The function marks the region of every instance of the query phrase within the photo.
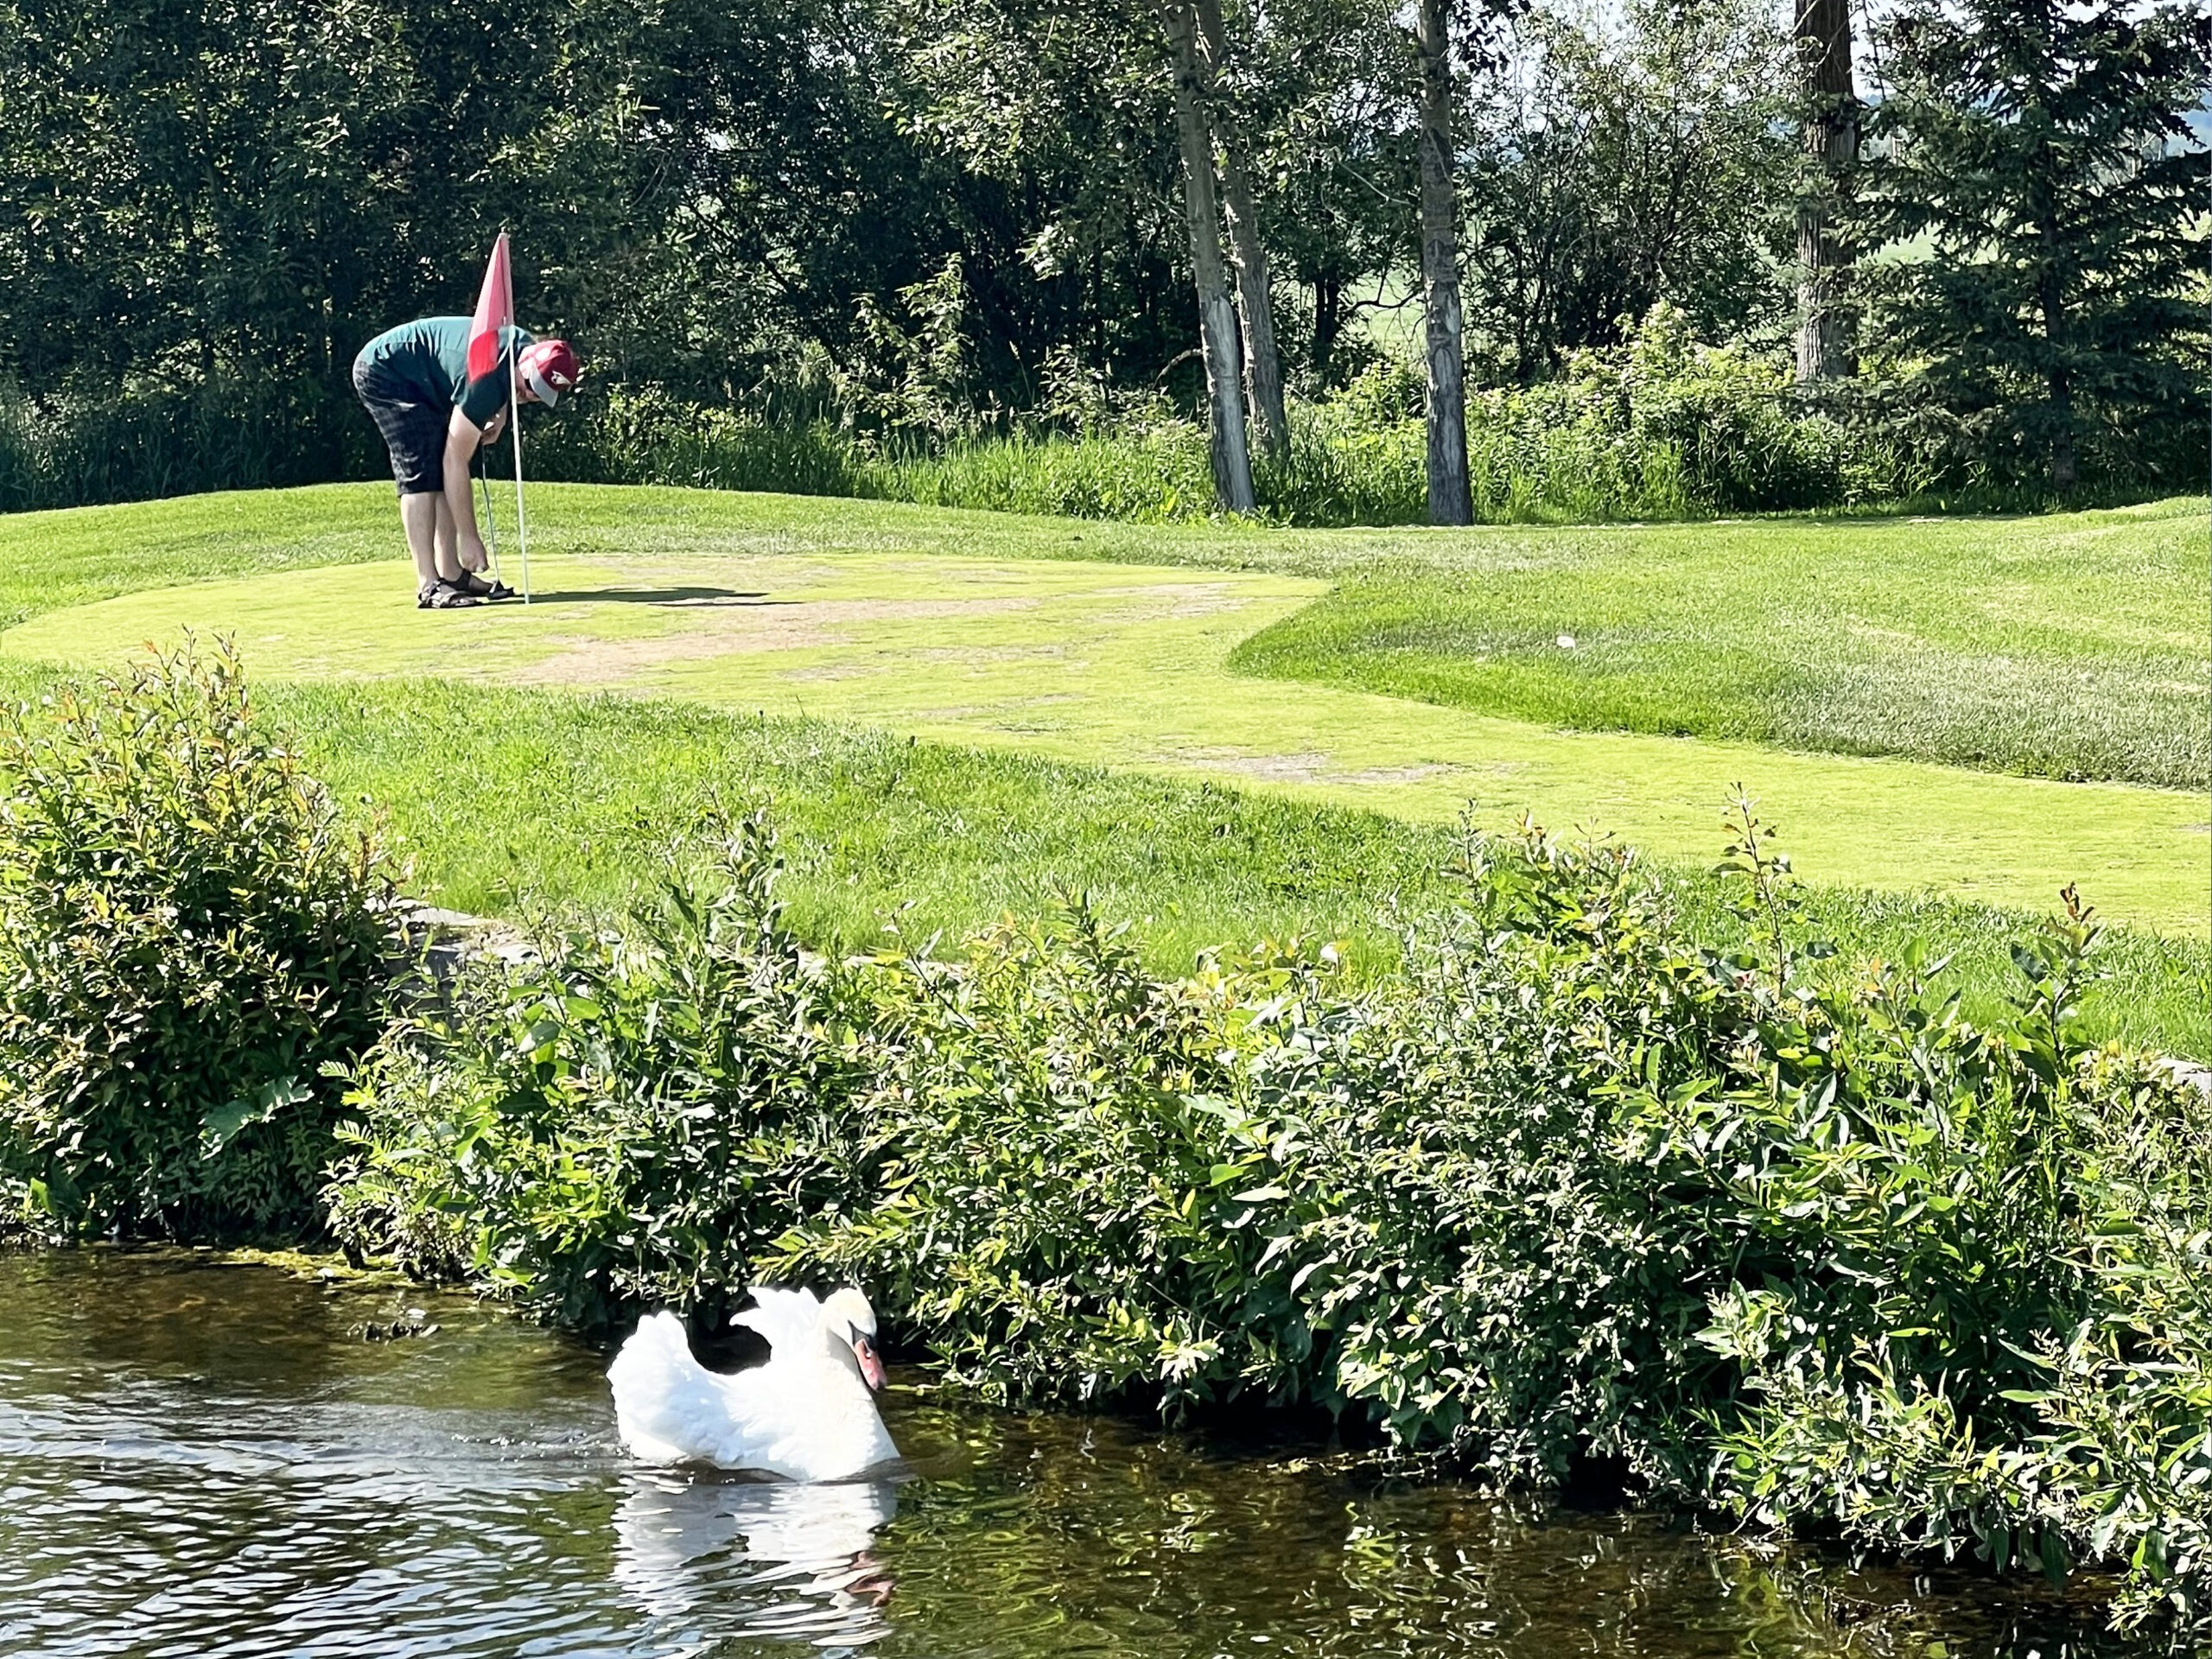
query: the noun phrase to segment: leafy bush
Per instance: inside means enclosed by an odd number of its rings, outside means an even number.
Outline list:
[[[379,1028],[391,940],[391,874],[373,836],[344,830],[327,796],[256,721],[236,658],[191,646],[0,716],[0,1173],[13,1178],[35,1231],[188,1236],[287,1234],[314,1226],[337,1091],[321,1070],[365,1049]]]
[[[0,512],[150,499],[217,490],[276,487],[382,473],[385,464],[374,432],[350,397],[313,381],[239,381],[219,378],[210,382],[131,386],[115,391],[66,393],[33,399],[0,383]]]
[[[333,1229],[351,1250],[385,1256],[426,1277],[474,1277],[570,1324],[595,1328],[644,1302],[715,1306],[748,1283],[749,1262],[798,1217],[831,1213],[866,1187],[868,1156],[841,968],[801,951],[772,895],[775,857],[758,817],[714,826],[720,880],[677,874],[659,912],[639,918],[628,935],[577,931],[509,974],[480,973],[458,988],[449,1016],[394,1027],[357,1071],[350,1103],[367,1117],[342,1131],[347,1149],[331,1186]]]
[[[1662,304],[1618,348],[1573,354],[1561,377],[1531,386],[1476,391],[1468,403],[1470,477],[1478,520],[1676,518],[1719,512],[1865,505],[1913,496],[1933,481],[1932,464],[1856,404],[1815,407],[1800,403],[1787,371],[1693,340],[1681,313]],[[587,412],[550,426],[534,452],[542,468],[581,481],[630,481],[826,494],[1083,518],[1151,521],[1205,517],[1214,511],[1205,428],[1155,398],[1118,397],[1096,386],[1071,385],[1057,392],[1041,419],[862,421],[779,418],[686,406],[654,390],[616,389]],[[1296,524],[1387,524],[1427,520],[1421,367],[1414,361],[1376,363],[1333,401],[1294,406],[1290,452],[1255,462],[1262,514]]]
[[[1078,900],[1056,925],[992,931],[955,963],[903,947],[847,964],[811,963],[776,919],[765,832],[755,820],[728,844],[716,897],[677,896],[628,942],[580,938],[498,994],[491,1022],[396,1039],[360,1075],[356,1162],[335,1187],[340,1230],[362,1248],[506,1289],[564,1319],[611,1325],[643,1301],[715,1302],[753,1276],[859,1279],[956,1381],[1000,1401],[1146,1402],[1174,1414],[1236,1401],[1316,1407],[1505,1484],[1548,1486],[1597,1466],[1644,1492],[1897,1547],[2131,1570],[2126,1616],[2200,1604],[2212,1514],[2200,1493],[2212,1309],[2198,1287],[2212,1221],[2212,1109],[2140,1056],[2083,1043],[2075,1007],[2094,975],[2098,930],[2079,906],[2015,950],[2024,976],[2011,1014],[1983,1027],[1964,1020],[1936,963],[1844,963],[1808,937],[1780,860],[1745,806],[1732,849],[1745,943],[1721,953],[1696,947],[1634,857],[1611,844],[1468,836],[1457,913],[1409,941],[1401,978],[1359,991],[1340,983],[1328,951],[1272,944],[1161,982]]]

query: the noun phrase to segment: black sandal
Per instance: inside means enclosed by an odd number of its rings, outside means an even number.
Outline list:
[[[429,586],[418,589],[417,604],[421,609],[440,609],[474,607],[481,602],[479,597],[457,584],[441,579]]]
[[[495,577],[486,577],[480,574],[464,571],[455,585],[473,597],[489,602],[518,598],[517,591]]]

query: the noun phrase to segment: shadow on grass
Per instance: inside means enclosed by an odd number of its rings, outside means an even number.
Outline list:
[[[741,605],[748,606],[789,605],[798,601],[772,599],[764,592],[734,590],[712,587],[674,587],[664,588],[614,588],[534,594],[533,604],[588,603],[615,603],[703,607]]]

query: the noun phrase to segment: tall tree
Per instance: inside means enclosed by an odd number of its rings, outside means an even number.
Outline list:
[[[1273,186],[1262,203],[1276,268],[1313,293],[1307,317],[1289,314],[1286,353],[1305,346],[1308,372],[1317,390],[1356,373],[1376,348],[1372,340],[1345,334],[1351,315],[1363,303],[1382,304],[1391,273],[1404,270],[1408,246],[1406,207],[1417,196],[1416,120],[1408,92],[1408,59],[1393,0],[1268,0],[1249,13],[1265,22],[1249,30],[1239,88],[1241,105],[1253,113],[1255,168]],[[1371,301],[1357,291],[1371,281]]]
[[[1183,167],[1185,204],[1210,406],[1211,462],[1217,500],[1230,511],[1251,512],[1256,507],[1242,395],[1238,322],[1224,257],[1211,131],[1205,107],[1205,87],[1192,0],[1163,0],[1162,16],[1172,58],[1175,118]]]
[[[1567,352],[1618,342],[1621,320],[1642,318],[1661,300],[1681,308],[1700,339],[1730,337],[1789,325],[1791,299],[1771,244],[1789,212],[1794,141],[1786,124],[1795,107],[1790,42],[1768,0],[1626,0],[1602,22],[1541,10],[1519,21],[1505,42],[1506,62],[1476,82],[1471,126],[1461,145],[1468,238],[1469,308],[1478,340],[1502,356],[1501,370],[1525,381],[1550,373]]]
[[[1236,270],[1238,308],[1243,325],[1243,378],[1252,430],[1262,452],[1279,457],[1287,452],[1290,441],[1281,368],[1273,317],[1272,280],[1247,158],[1249,145],[1223,93],[1231,52],[1221,0],[1195,0],[1195,14],[1207,92],[1203,106],[1208,114],[1219,159],[1222,197],[1230,251]]]
[[[1904,0],[1878,35],[1888,83],[1871,114],[1861,213],[1867,238],[1901,254],[1860,273],[1876,289],[1885,345],[1983,436],[1986,461],[2037,460],[2054,492],[2075,488],[2086,441],[2099,441],[2117,466],[2136,471],[2155,455],[2160,434],[2190,433],[2185,449],[2201,464],[2207,374],[2202,303],[2189,294],[2202,269],[2203,145],[2187,124],[2202,103],[2212,54],[2212,22],[2196,7],[2120,0]]]
[[[1075,357],[1092,373],[1125,383],[1150,383],[1187,349],[1192,330],[1179,160],[1159,0],[865,0],[868,13],[887,35],[870,72],[877,97],[928,151],[952,159],[969,178],[989,181],[1001,203],[996,213],[1017,235],[1017,257],[1001,264],[995,302],[982,283],[991,271],[963,251],[985,332],[1007,334],[1008,355],[1018,346],[1033,385],[1007,386],[1008,401],[1020,407],[1049,360]],[[1058,325],[1041,338],[1035,324],[1049,316]]]
[[[1427,494],[1431,523],[1461,526],[1472,521],[1465,417],[1464,323],[1459,273],[1456,156],[1452,140],[1452,93],[1449,0],[1418,0],[1416,42],[1420,65],[1420,245],[1426,321],[1427,399]]]
[[[1840,229],[1836,207],[1859,156],[1859,109],[1853,75],[1850,0],[1796,0],[1795,40],[1802,78],[1801,131],[1810,173],[1797,208],[1797,247],[1800,269],[1797,378],[1802,384],[1845,376],[1855,372],[1853,333],[1845,296],[1851,262],[1849,245]]]

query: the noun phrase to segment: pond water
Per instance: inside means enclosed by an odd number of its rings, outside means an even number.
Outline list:
[[[1321,1457],[1204,1440],[1114,1421],[992,1413],[946,1402],[895,1375],[885,1414],[910,1464],[901,1479],[809,1488],[640,1468],[620,1452],[600,1352],[459,1298],[179,1254],[100,1250],[0,1257],[0,1655],[18,1656],[768,1656],[858,1650],[882,1656],[1212,1659],[1212,1656],[1706,1656],[1879,1653],[2039,1656],[2113,1652],[2089,1604],[1959,1573],[1937,1580],[1783,1555],[1753,1541],[1710,1538],[1653,1517],[1564,1512],[1484,1502],[1461,1487],[1391,1484]],[[435,1332],[381,1342],[363,1334],[414,1309]]]

